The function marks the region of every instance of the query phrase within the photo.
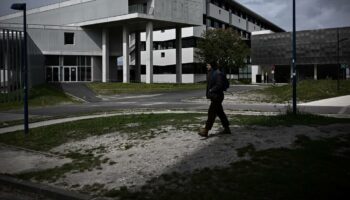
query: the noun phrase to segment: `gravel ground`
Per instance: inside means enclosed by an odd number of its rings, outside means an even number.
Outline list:
[[[146,181],[165,173],[178,172],[191,172],[197,169],[229,166],[230,163],[244,159],[249,159],[249,157],[237,157],[237,149],[250,145],[254,146],[256,150],[261,150],[284,147],[288,148],[292,148],[297,135],[305,135],[313,139],[338,135],[348,133],[350,125],[330,125],[328,126],[311,127],[305,126],[281,127],[260,127],[256,126],[248,127],[231,127],[233,135],[217,135],[213,134],[207,139],[200,138],[196,132],[178,129],[170,126],[153,131],[157,132],[157,136],[153,138],[137,138],[131,139],[119,133],[113,133],[99,137],[91,137],[84,140],[65,144],[53,149],[52,152],[65,153],[70,151],[74,151],[82,153],[91,150],[97,155],[103,155],[102,159],[107,157],[110,161],[102,165],[100,168],[79,173],[71,173],[60,179],[55,182],[56,185],[63,185],[68,188],[80,190],[87,186],[98,185],[102,188],[108,190],[125,186],[132,189],[136,189],[146,183]],[[212,133],[218,132],[218,123],[212,131]]]
[[[274,148],[294,148],[293,144],[297,135],[305,135],[313,139],[336,136],[342,134],[349,134],[350,124],[332,125],[312,127],[307,126],[277,127],[267,127],[253,126],[247,127],[231,126],[232,135],[217,135],[221,125],[216,122],[209,138],[202,138],[197,135],[198,124],[182,127],[164,126],[151,130],[145,130],[147,134],[140,135],[140,133],[128,134],[117,132],[99,136],[90,137],[80,141],[73,141],[51,149],[50,154],[63,154],[74,152],[83,154],[92,153],[96,156],[101,156],[101,160],[108,159],[108,161],[93,169],[82,172],[78,169],[73,172],[66,173],[63,177],[50,184],[65,189],[81,191],[98,185],[97,191],[103,189],[108,190],[126,186],[131,189],[137,189],[142,186],[149,180],[165,173],[178,172],[191,172],[197,169],[229,166],[229,164],[250,157],[238,157],[237,149],[253,145],[256,150],[262,150]],[[37,171],[63,165],[71,160],[56,157],[36,152],[0,147],[0,173],[16,174],[22,172]],[[139,126],[138,122],[126,125],[131,128]]]
[[[225,98],[224,102],[227,104],[276,104],[274,103],[267,103],[269,98],[262,94],[260,94],[252,92],[249,89],[249,91],[229,92],[225,92]],[[206,98],[207,97],[202,97],[198,98],[192,98],[185,101],[192,102],[198,102],[202,103],[208,101]]]

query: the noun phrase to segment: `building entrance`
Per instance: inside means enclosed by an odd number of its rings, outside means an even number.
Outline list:
[[[62,81],[67,82],[77,82],[77,66],[69,66],[68,68],[66,65],[63,69],[63,74],[64,80]]]
[[[58,66],[51,66],[46,68],[46,74],[47,82],[59,82],[60,80],[60,67]]]

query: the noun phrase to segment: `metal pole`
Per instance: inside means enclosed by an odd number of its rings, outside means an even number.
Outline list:
[[[297,105],[296,100],[297,96],[296,91],[296,18],[295,13],[296,15],[296,9],[295,0],[293,0],[293,59],[292,57],[293,72],[292,77],[293,75],[293,114],[297,114]]]
[[[23,21],[24,41],[23,53],[22,62],[24,63],[23,68],[24,66],[24,124],[25,134],[27,134],[29,133],[28,114],[28,65],[27,46],[27,31],[26,12],[26,4],[24,4],[23,14],[23,18],[24,22]]]
[[[340,89],[340,76],[339,78],[340,70],[340,66],[339,55],[339,51],[340,47],[339,49],[340,44],[339,35],[339,27],[337,30],[337,91],[341,90]]]

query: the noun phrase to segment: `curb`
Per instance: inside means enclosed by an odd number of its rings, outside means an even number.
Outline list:
[[[92,197],[87,195],[61,189],[60,189],[45,185],[22,180],[7,176],[3,175],[0,175],[0,185],[2,185],[9,186],[14,188],[19,189],[47,197],[52,199],[55,200],[90,200],[94,199]]]

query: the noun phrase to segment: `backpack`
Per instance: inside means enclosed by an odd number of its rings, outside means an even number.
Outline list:
[[[227,75],[223,72],[222,71],[220,75],[223,77],[223,91],[228,91],[226,90],[230,87],[230,83],[226,76]],[[213,76],[214,80],[217,74],[216,71],[214,71],[214,72]]]

